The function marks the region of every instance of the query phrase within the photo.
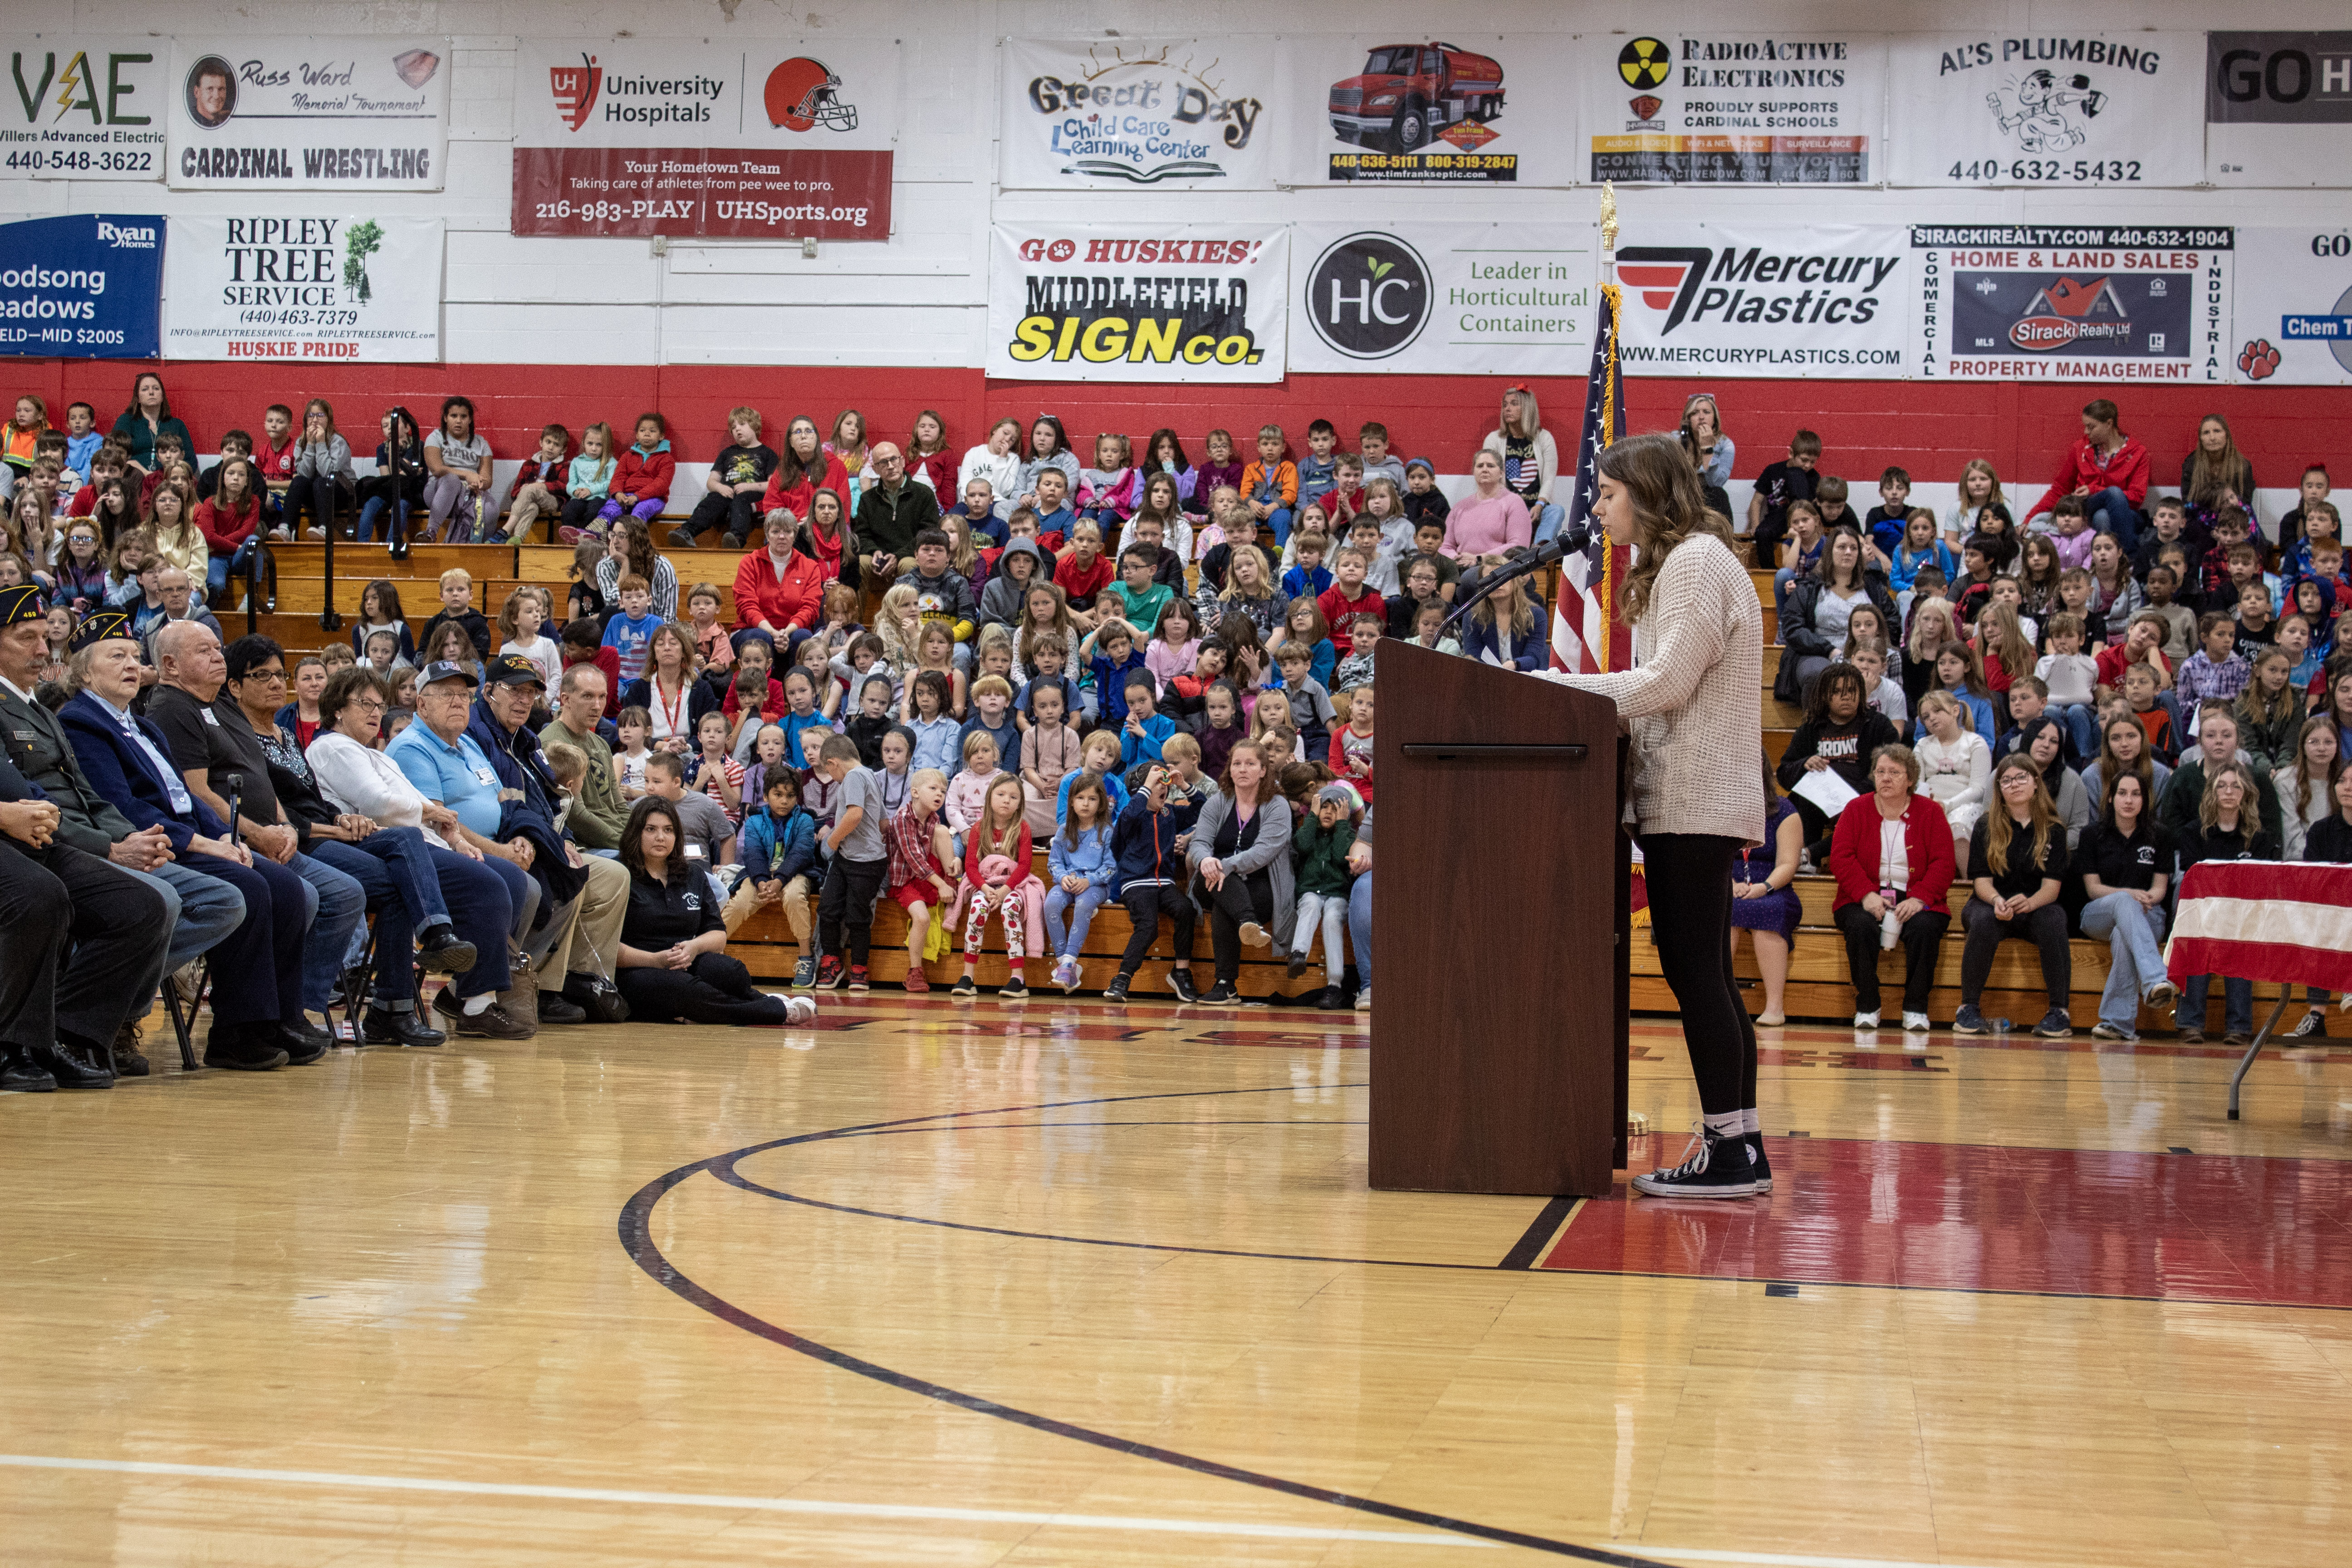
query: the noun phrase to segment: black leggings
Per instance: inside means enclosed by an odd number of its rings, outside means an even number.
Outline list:
[[[2018,920],[2003,922],[1995,915],[1991,905],[1972,895],[1961,913],[1965,937],[1962,960],[1962,1003],[1972,1006],[1978,1004],[2000,942],[2010,938],[2029,940],[2038,947],[2049,1008],[2054,1010],[2067,1010],[2071,988],[2071,950],[2066,916],[2060,903],[2046,904]]]
[[[562,526],[588,529],[594,525],[605,502],[605,497],[599,496],[567,499],[562,505]]]
[[[1729,946],[1732,872],[1741,852],[1741,841],[1727,836],[1650,833],[1640,836],[1652,935],[1663,973],[1676,999],[1704,1114],[1735,1113],[1756,1104],[1757,1043],[1752,1023],[1738,995]]]
[[[876,902],[883,888],[889,863],[887,858],[872,861],[854,861],[836,855],[827,870],[819,897],[818,931],[822,954],[839,956],[845,954],[850,967],[862,968],[867,965]]]
[[[1906,977],[1903,1006],[1906,1012],[1927,1012],[1936,973],[1940,942],[1949,924],[1949,915],[1941,909],[1924,908],[1901,925],[1899,941],[1906,953]],[[1838,907],[1833,917],[1846,942],[1851,978],[1856,994],[1857,1011],[1879,1012],[1881,995],[1877,967],[1883,948],[1882,925],[1859,902]]]
[[[289,488],[284,514],[286,524],[299,538],[306,517],[324,530],[333,528],[337,508],[348,494],[332,474],[295,477]]]
[[[1157,937],[1160,914],[1169,914],[1172,922],[1172,956],[1176,967],[1189,967],[1194,941],[1196,912],[1182,888],[1165,883],[1131,883],[1123,889],[1119,901],[1130,915],[1130,935],[1118,968],[1121,978],[1135,976]]]
[[[732,537],[744,539],[763,517],[759,508],[761,495],[755,491],[729,497],[708,491],[699,499],[683,530],[697,538],[711,529],[723,528]]]
[[[1195,896],[1208,904],[1217,982],[1229,985],[1237,981],[1242,946],[1238,927],[1247,922],[1268,927],[1273,920],[1274,902],[1269,872],[1262,869],[1244,876],[1228,874],[1213,893],[1197,874],[1192,884]]]
[[[616,983],[635,1021],[660,1023],[681,1018],[697,1024],[743,1025],[782,1024],[788,1017],[784,999],[758,993],[744,965],[721,952],[698,954],[688,970],[626,967],[619,970]]]

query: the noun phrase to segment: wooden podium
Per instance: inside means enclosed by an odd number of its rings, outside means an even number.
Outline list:
[[[1376,653],[1374,970],[1379,999],[1371,1017],[1369,1179],[1373,1189],[1602,1197],[1626,1162],[1630,845],[1621,831],[1620,743],[1615,708],[1609,701],[1509,671],[1384,638]]]

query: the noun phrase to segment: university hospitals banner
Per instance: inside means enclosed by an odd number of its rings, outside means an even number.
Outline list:
[[[1848,379],[1903,379],[1911,374],[1908,316],[1914,307],[1913,261],[1899,225],[1706,224],[1629,223],[1617,253],[1617,280],[1623,286],[1622,363],[1629,375],[1711,374],[1758,377],[1811,374]]]
[[[1590,352],[1598,293],[1598,231],[1593,224],[1388,224],[1377,225],[1300,225],[1293,232],[1297,260],[1291,281],[1293,321],[1301,329],[1288,338],[1291,371],[1409,374],[1555,375]]]
[[[2235,352],[2231,356],[2231,379],[2245,382],[2274,382],[2283,384],[2352,384],[2352,232],[2339,225],[2332,228],[2242,228],[2236,231],[2236,308],[2231,321]]]
[[[163,176],[169,41],[145,36],[101,37],[55,34],[0,34],[0,52],[7,56],[12,90],[0,91],[0,175],[16,178],[157,182]]]
[[[1445,41],[1384,34],[1287,36],[1286,183],[1307,186],[1343,183],[1474,183],[1565,186],[1577,183],[1575,96],[1559,88],[1575,78],[1576,41],[1565,34],[1463,35]]]
[[[1276,184],[1276,116],[1267,111],[1286,100],[1294,77],[1286,65],[1288,52],[1271,37],[1231,37],[1215,39],[1166,41],[1008,39],[1003,45],[998,183],[1003,188],[1071,190],[1155,187],[1266,190]]]
[[[986,373],[1000,378],[1232,384],[1278,381],[1285,371],[1288,229],[1283,225],[1220,224],[1185,225],[999,225],[992,231]]]
[[[298,361],[310,362],[433,361],[440,360],[443,229],[440,218],[354,216],[324,203],[314,208],[280,203],[278,216],[172,218],[166,271],[165,355],[173,359]]]
[[[2080,225],[1922,224],[1910,229],[1921,282],[1913,372],[1926,378],[1991,380],[2213,382],[2230,379],[2233,229]]]
[[[263,30],[225,35],[174,37],[167,95],[167,178],[175,189],[440,190],[445,183],[450,44],[446,37],[279,37]]]
[[[510,233],[541,235],[654,235],[887,241],[902,66],[898,43],[889,39],[732,42],[610,38],[577,40],[524,37],[517,50]]]
[[[157,357],[164,236],[163,219],[148,215],[77,214],[0,225],[0,355],[66,358],[141,359]]]
[[[1890,152],[1886,177],[1895,185],[1965,187],[2014,185],[2050,189],[2189,186],[2203,180],[2202,127],[2192,111],[2204,53],[2198,34],[2120,31],[2103,35],[1916,34],[1893,37],[1888,81]]]
[[[1885,116],[1885,38],[1840,31],[1781,35],[1661,33],[1581,37],[1579,67],[1568,89],[1579,101],[1589,182],[1678,183],[1871,183],[1883,179],[1881,138]]]
[[[2205,178],[2222,186],[2341,186],[2352,184],[2352,32],[2216,32],[2206,35]]]

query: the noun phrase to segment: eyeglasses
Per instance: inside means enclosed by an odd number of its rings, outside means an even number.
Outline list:
[[[288,678],[287,673],[281,668],[277,669],[248,671],[242,680],[278,684],[283,684]]]
[[[357,708],[362,713],[380,714],[384,710],[387,705],[380,698],[367,698],[352,699],[351,706]]]

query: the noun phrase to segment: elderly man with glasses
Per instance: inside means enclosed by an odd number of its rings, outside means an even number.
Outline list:
[[[855,543],[867,597],[874,605],[899,576],[902,565],[912,561],[918,534],[941,526],[940,509],[934,491],[908,475],[903,453],[896,444],[886,442],[874,444],[869,456],[877,480],[860,495],[853,520]]]

